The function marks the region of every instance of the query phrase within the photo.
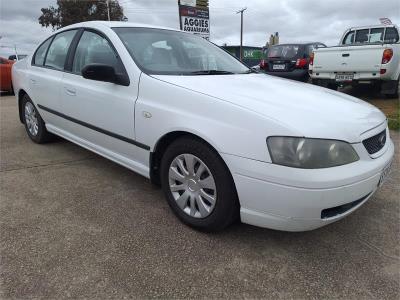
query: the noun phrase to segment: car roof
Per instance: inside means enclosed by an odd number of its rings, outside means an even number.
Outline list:
[[[357,30],[367,29],[374,28],[388,28],[393,27],[397,28],[398,27],[394,24],[387,25],[383,24],[380,24],[378,25],[363,26],[353,27],[350,28],[346,31]]]
[[[119,21],[88,21],[86,22],[82,22],[67,26],[60,29],[60,31],[68,30],[68,29],[85,27],[86,28],[95,28],[100,29],[105,27],[112,28],[119,27],[144,28],[163,29],[165,30],[180,31],[179,29],[152,25],[150,24],[138,23]]]

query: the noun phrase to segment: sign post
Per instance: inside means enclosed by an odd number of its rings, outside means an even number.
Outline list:
[[[200,36],[208,40],[210,36],[210,26],[209,13],[208,0],[178,0],[179,11],[180,27],[181,30],[195,34]]]

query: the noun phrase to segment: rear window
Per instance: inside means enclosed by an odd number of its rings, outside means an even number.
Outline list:
[[[385,42],[390,43],[395,43],[399,42],[399,34],[396,28],[394,27],[388,27],[386,30],[385,38]]]
[[[278,46],[274,46],[269,49],[268,54],[268,58],[286,58],[288,59],[295,58],[298,54],[300,46],[298,45],[280,45]]]
[[[381,43],[383,42],[388,43],[395,43],[399,42],[399,35],[398,30],[394,27],[388,27],[386,28],[382,27],[380,28],[362,29],[348,32],[345,37],[343,41],[343,45],[350,45],[354,44]]]

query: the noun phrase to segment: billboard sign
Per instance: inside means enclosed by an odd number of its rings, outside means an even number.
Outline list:
[[[186,4],[193,4],[197,5],[197,1],[182,0],[178,2],[179,4],[179,8],[180,26],[181,30],[195,34],[207,39],[209,39],[210,34],[210,30],[209,11],[208,7],[200,6],[191,6]]]

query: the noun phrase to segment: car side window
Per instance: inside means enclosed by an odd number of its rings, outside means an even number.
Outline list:
[[[91,31],[85,31],[82,35],[76,49],[72,68],[72,72],[77,74],[81,74],[82,69],[87,65],[96,63],[97,64],[103,64],[108,65],[114,67],[116,73],[123,73],[124,68],[113,48],[112,48],[107,39],[96,33]]]
[[[354,37],[355,33],[354,31],[349,31],[351,32],[347,33],[343,41],[343,45],[349,45],[353,44]]]
[[[394,27],[388,27],[387,29],[386,27],[386,32],[384,42],[389,43],[395,43],[399,42],[399,34],[396,28]]]
[[[52,40],[52,38],[50,38],[42,44],[37,50],[33,59],[33,64],[35,65],[42,66],[44,62],[45,56],[48,48]]]
[[[49,48],[48,53],[45,59],[45,66],[53,68],[57,70],[64,70],[64,67],[68,52],[69,48],[74,37],[77,31],[78,30],[70,30],[56,35],[54,39]]]
[[[358,44],[363,43],[367,43],[369,39],[369,29],[361,29],[363,30],[359,30],[356,32],[355,43]]]
[[[383,41],[384,29],[385,28],[372,28],[370,32],[369,38],[369,42],[372,43],[376,43],[381,42]]]

